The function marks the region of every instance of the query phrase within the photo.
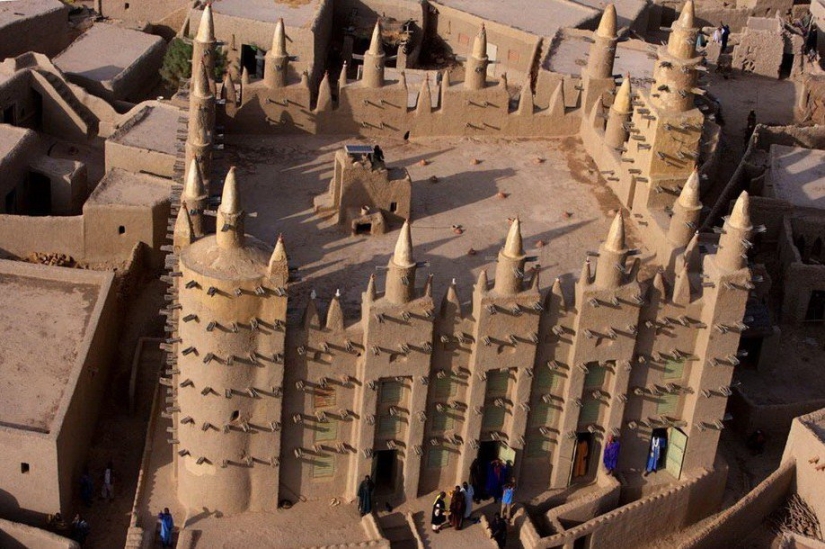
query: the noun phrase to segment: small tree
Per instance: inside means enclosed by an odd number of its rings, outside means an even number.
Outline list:
[[[192,77],[192,67],[193,45],[189,41],[176,37],[169,43],[160,72],[161,77],[166,85],[174,89],[178,89],[183,81]],[[226,53],[220,49],[216,51],[214,72],[212,76],[214,80],[220,82],[223,78],[227,61]]]

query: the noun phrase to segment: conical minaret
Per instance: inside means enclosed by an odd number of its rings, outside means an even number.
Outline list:
[[[210,80],[206,65],[202,62],[192,66],[195,67],[190,95],[188,129],[188,134],[185,148],[186,156],[185,160],[188,168],[194,158],[197,161],[204,186],[208,191],[212,167],[212,157],[213,135],[215,120],[215,96],[210,85]]]
[[[289,57],[286,48],[286,37],[284,23],[281,17],[276,24],[272,45],[271,49],[267,53],[265,61],[265,67],[264,82],[267,87],[271,89],[284,88],[287,84],[287,74]]]
[[[363,75],[362,80],[364,86],[372,88],[381,88],[384,84],[385,54],[383,49],[380,19],[376,21],[368,51],[364,54]]]
[[[475,39],[471,55],[466,59],[465,88],[473,90],[479,90],[485,88],[486,84],[487,68],[489,61],[487,54],[487,38],[485,26],[482,24],[479,32]]]
[[[594,44],[590,47],[589,52],[588,63],[586,69],[587,75],[593,78],[602,79],[612,77],[615,57],[617,38],[616,30],[617,26],[616,9],[612,3],[606,6],[601,18],[599,26],[593,36]]]
[[[206,203],[208,196],[200,173],[200,169],[196,160],[192,158],[187,173],[184,188],[181,198],[182,202],[182,209],[186,209],[191,222],[192,228],[195,236],[199,237],[204,235],[203,218],[203,213],[206,207]]]
[[[180,253],[180,251],[191,244],[195,239],[195,235],[193,230],[192,223],[189,212],[183,203],[179,209],[173,233],[173,247],[176,253]]]
[[[340,303],[340,291],[337,290],[331,301],[327,313],[325,327],[327,330],[338,331],[344,331],[344,315],[342,307]]]
[[[415,298],[415,283],[416,263],[413,257],[413,252],[409,220],[404,222],[398,238],[393,255],[388,264],[385,295],[386,299],[392,303],[400,305],[407,303]]]
[[[744,190],[734,205],[731,215],[725,221],[722,234],[719,241],[719,247],[715,257],[717,265],[725,271],[735,271],[741,269],[747,265],[747,252],[753,227],[749,215],[749,194]]]
[[[457,294],[456,283],[455,279],[453,279],[445,294],[441,304],[440,314],[442,318],[448,321],[454,321],[459,320],[462,316],[461,304]]]
[[[673,23],[667,46],[658,48],[658,60],[654,69],[654,76],[655,82],[651,91],[651,97],[653,104],[659,108],[673,112],[684,112],[693,108],[694,98],[692,90],[696,88],[697,75],[695,67],[702,58],[696,55],[695,44],[698,29],[694,27],[694,9],[692,0],[688,0],[685,5],[678,20]]]
[[[523,291],[524,267],[526,255],[523,249],[520,221],[518,216],[511,225],[503,248],[499,251],[493,290],[500,295],[513,295]]]
[[[630,121],[632,113],[631,83],[630,74],[626,75],[617,92],[612,106],[610,107],[605,132],[605,144],[614,149],[621,149],[628,138],[628,134],[627,125]]]
[[[217,212],[216,237],[218,247],[226,249],[244,247],[244,212],[241,206],[240,195],[235,175],[235,168],[231,167],[225,179],[221,202]]]
[[[625,270],[625,261],[628,251],[625,244],[625,232],[623,218],[621,210],[613,220],[607,237],[600,247],[595,280],[596,285],[603,288],[615,289],[621,285]]]
[[[201,62],[205,65],[209,75],[214,74],[216,41],[214,29],[214,24],[211,3],[207,3],[203,11],[197,33],[193,41],[193,59],[192,66],[194,70]],[[214,90],[214,84],[210,83],[210,89]],[[195,72],[193,69],[193,76]]]
[[[702,207],[700,200],[700,183],[698,169],[694,169],[683,187],[679,197],[675,202],[668,232],[668,239],[676,248],[686,246],[696,231]]]
[[[282,287],[286,286],[289,277],[288,258],[285,248],[283,236],[279,235],[275,246],[268,263],[267,273],[273,284],[277,287]]]

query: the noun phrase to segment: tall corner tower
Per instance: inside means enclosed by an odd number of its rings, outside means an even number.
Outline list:
[[[179,500],[191,509],[215,509],[228,514],[249,510],[271,511],[276,509],[278,501],[284,343],[287,302],[286,287],[286,256],[281,242],[274,250],[244,232],[244,215],[233,168],[226,179],[217,218],[217,234],[203,237],[182,249],[179,258],[179,302],[177,399],[174,426],[177,431],[177,492]]]

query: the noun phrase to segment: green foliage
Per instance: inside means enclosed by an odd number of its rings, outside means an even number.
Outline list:
[[[192,65],[193,45],[188,41],[179,38],[175,38],[169,43],[160,72],[161,77],[166,84],[173,89],[179,88],[182,82],[191,78]],[[215,62],[215,68],[212,76],[215,81],[219,82],[223,79],[223,75],[227,64],[227,57],[225,52],[219,49],[216,53]]]

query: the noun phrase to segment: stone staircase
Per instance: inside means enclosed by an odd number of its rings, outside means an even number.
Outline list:
[[[419,543],[406,516],[400,512],[392,512],[378,516],[378,523],[382,531],[383,535],[390,543],[391,549],[419,549]]]

